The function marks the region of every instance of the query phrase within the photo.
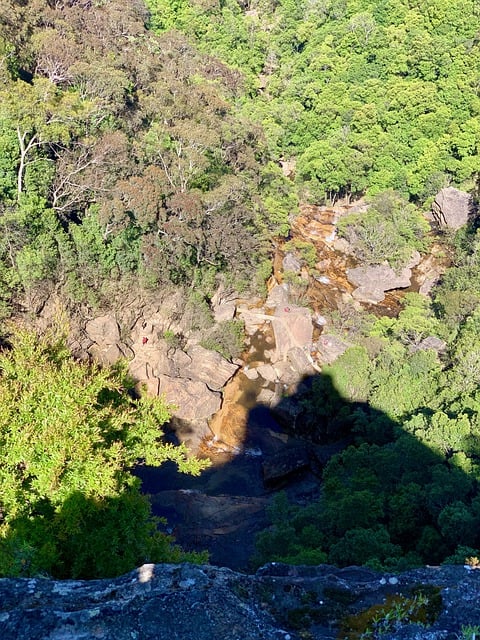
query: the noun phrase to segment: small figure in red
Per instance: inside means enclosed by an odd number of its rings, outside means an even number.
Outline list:
[[[142,345],[146,345],[148,341],[148,337],[143,337],[142,340]]]

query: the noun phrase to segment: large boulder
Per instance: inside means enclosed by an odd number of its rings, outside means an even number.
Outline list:
[[[219,323],[232,320],[235,316],[236,310],[236,304],[233,300],[229,302],[226,302],[213,306],[213,311],[215,322]]]
[[[307,470],[310,464],[310,460],[307,447],[303,445],[284,447],[283,449],[265,460],[262,465],[264,482],[266,487],[279,487],[286,484],[292,477],[297,476]]]
[[[115,318],[110,315],[105,315],[91,320],[86,323],[85,330],[89,338],[94,342],[101,346],[108,345],[112,345],[120,341],[120,331],[119,326]]]
[[[297,274],[301,272],[302,263],[300,259],[294,254],[289,252],[284,256],[282,263],[282,267],[284,272],[291,272]]]
[[[472,196],[465,192],[452,187],[448,187],[441,190],[436,196],[432,208],[432,213],[435,220],[440,226],[456,230],[467,224],[470,217],[474,212],[474,205]]]
[[[321,335],[317,343],[317,352],[319,361],[323,364],[331,364],[348,349],[350,345],[339,337],[332,334],[325,334],[327,333]]]
[[[123,358],[132,358],[133,352],[128,346],[121,342],[120,328],[116,319],[111,315],[105,315],[93,319],[87,322],[85,326],[85,331],[91,344],[87,350],[90,356],[98,362],[104,365],[111,365]]]
[[[287,352],[287,359],[293,369],[300,376],[313,375],[315,372],[308,347],[300,348],[302,347],[294,347]]]
[[[409,287],[411,283],[412,272],[409,267],[405,267],[398,273],[385,263],[381,265],[365,266],[348,269],[347,274],[348,281],[357,288],[352,293],[353,298],[361,302],[376,304],[380,302],[384,299],[386,291]]]
[[[94,342],[87,350],[88,354],[97,362],[105,366],[109,366],[115,364],[119,359],[131,357],[132,353],[130,349],[124,345],[120,345],[114,344],[101,346]]]
[[[273,286],[268,295],[265,305],[266,308],[269,308],[288,305],[289,301],[290,287],[286,282],[282,284],[277,284]]]
[[[150,340],[144,344],[140,343],[134,345],[135,353],[135,357],[129,364],[129,372],[136,381],[144,382],[153,377],[157,377],[162,374],[172,376],[176,376],[176,367],[169,355],[168,344],[164,341],[156,341]]]

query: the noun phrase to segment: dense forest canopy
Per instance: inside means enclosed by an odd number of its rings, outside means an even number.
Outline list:
[[[297,183],[303,196],[317,202],[393,188],[402,195],[423,202],[448,183],[467,184],[479,169],[480,111],[479,85],[480,43],[478,28],[480,10],[476,2],[433,0],[426,2],[412,2],[405,0],[278,0],[256,0],[246,3],[229,0],[221,2],[146,0],[151,12],[150,25],[154,30],[164,31],[174,27],[188,34],[202,50],[213,52],[246,75],[250,90],[243,111],[262,124],[275,158],[297,158]]]
[[[316,203],[391,190],[422,206],[442,186],[453,184],[471,188],[479,168],[480,126],[478,4],[437,0],[421,5],[403,0],[374,2],[337,0],[222,2],[148,0],[103,2],[42,0],[19,2],[7,0],[0,10],[0,188],[2,215],[0,294],[6,305],[15,291],[28,291],[42,283],[61,282],[72,299],[98,301],[107,281],[133,279],[148,287],[168,282],[198,288],[208,298],[216,275],[222,273],[239,287],[248,285],[256,268],[263,277],[270,237],[288,232],[288,217],[296,212],[297,198]],[[278,163],[295,161],[295,184],[284,178]]]
[[[287,235],[300,201],[319,205],[365,195],[370,205],[367,214],[345,218],[338,231],[352,244],[354,259],[371,264],[405,265],[414,250],[428,251],[430,228],[422,215],[439,189],[452,184],[475,194],[480,166],[480,8],[476,0],[250,0],[98,0],[3,0],[0,10],[0,294],[2,319],[37,291],[59,289],[68,301],[100,306],[111,304],[112,285],[155,289],[169,285],[183,288],[198,306],[207,304],[220,278],[238,291],[251,289],[268,275],[274,238]],[[298,424],[302,436],[324,445],[349,435],[353,442],[323,469],[321,500],[303,509],[281,499],[272,510],[272,527],[259,538],[259,560],[372,564],[393,569],[453,557],[458,560],[480,548],[480,347],[480,254],[476,220],[467,228],[440,238],[452,264],[430,297],[408,294],[398,318],[379,318],[353,308],[331,315],[331,330],[353,345],[314,382]],[[61,343],[41,343],[22,333],[0,357],[2,480],[0,573],[97,576],[125,570],[146,558],[183,558],[166,537],[155,535],[155,523],[127,469],[141,456],[160,461],[174,453],[157,447],[157,438],[168,413],[164,404],[143,404],[125,393],[127,382],[120,371],[101,371],[71,362]],[[103,534],[94,542],[86,533],[100,528]],[[293,168],[288,179],[281,170],[282,162]],[[111,564],[109,539],[118,552]],[[126,540],[137,540],[125,558]]]
[[[18,287],[28,290],[42,282],[63,282],[72,299],[101,298],[102,285],[108,280],[133,277],[146,287],[168,282],[199,287],[220,272],[241,287],[264,258],[269,233],[286,230],[286,212],[267,215],[270,183],[283,183],[279,169],[269,163],[261,129],[244,120],[233,107],[243,89],[240,74],[213,58],[201,53],[179,33],[172,32],[156,37],[145,29],[148,14],[141,2],[6,2],[0,10],[1,75],[0,116],[0,179],[2,239],[1,294],[6,301]]]

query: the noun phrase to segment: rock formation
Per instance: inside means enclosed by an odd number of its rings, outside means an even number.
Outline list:
[[[347,276],[350,283],[357,287],[352,294],[353,298],[359,301],[372,304],[376,304],[384,299],[386,291],[395,289],[406,288],[410,286],[412,271],[408,266],[404,268],[397,274],[390,266],[382,264],[383,265],[363,266],[354,268],[347,270]]]
[[[466,224],[473,213],[473,201],[472,196],[453,187],[448,187],[441,190],[436,196],[432,208],[432,213],[435,220],[439,226],[457,230]]]
[[[0,579],[0,632],[2,640],[131,640],[136,638],[143,640],[296,640],[303,638],[326,640],[356,638],[363,632],[387,640],[447,640],[462,637],[462,627],[480,625],[480,572],[459,567],[433,567],[414,570],[398,575],[384,574],[360,567],[337,568],[327,565],[297,567],[273,563],[263,567],[254,575],[245,575],[223,568],[187,565],[145,565],[119,578],[89,581],[55,581],[47,579]]]

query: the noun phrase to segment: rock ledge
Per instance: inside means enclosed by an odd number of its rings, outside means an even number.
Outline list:
[[[57,581],[45,579],[0,579],[0,633],[3,640],[26,638],[30,640],[64,639],[151,640],[209,640],[216,637],[225,640],[296,640],[302,636],[316,640],[337,638],[341,620],[384,602],[390,594],[409,598],[414,589],[431,587],[438,594],[435,620],[428,627],[398,621],[393,630],[382,634],[382,639],[393,638],[444,640],[459,637],[463,625],[480,625],[480,572],[456,566],[417,569],[398,575],[378,573],[362,567],[337,568],[326,565],[307,567],[270,563],[251,576],[212,566],[176,565],[145,565],[119,578],[87,581]]]

